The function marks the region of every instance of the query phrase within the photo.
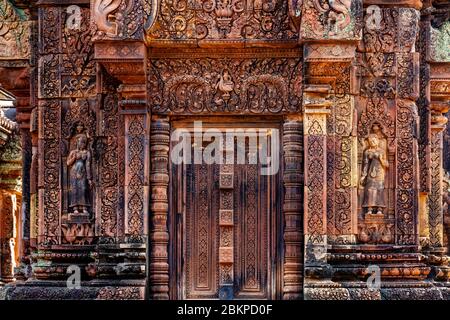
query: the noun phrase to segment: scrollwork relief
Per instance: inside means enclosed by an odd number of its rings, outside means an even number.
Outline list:
[[[251,113],[255,114],[266,113],[293,112],[299,110],[301,103],[301,64],[299,60],[283,58],[275,59],[206,59],[190,59],[170,60],[162,59],[152,60],[149,72],[149,89],[152,94],[150,102],[153,111],[159,113],[179,113],[190,112],[194,113],[215,112],[224,112]],[[172,71],[179,75],[168,78]]]
[[[198,40],[238,40],[243,39],[269,41],[290,41],[297,39],[296,24],[298,28],[301,2],[288,5],[288,1],[272,0],[268,1],[248,0],[224,0],[190,1],[182,0],[176,1],[160,0],[159,12],[151,28],[147,32],[147,39],[151,41],[166,40],[182,40],[190,42]],[[152,11],[147,9],[147,13]]]

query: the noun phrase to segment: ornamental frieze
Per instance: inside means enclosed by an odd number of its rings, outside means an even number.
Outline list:
[[[275,54],[279,57],[272,57],[266,52],[264,58],[251,58],[248,53],[237,54],[233,57],[221,58],[210,58],[208,53],[201,54],[196,58],[163,58],[164,54],[158,54],[158,58],[151,58],[148,63],[148,81],[149,103],[153,112],[163,114],[167,113],[174,114],[190,113],[195,114],[209,113],[264,114],[291,113],[300,111],[302,98],[301,92],[302,74],[302,65],[299,53],[294,50]],[[248,58],[238,58],[246,54]],[[186,51],[186,56],[191,55]]]

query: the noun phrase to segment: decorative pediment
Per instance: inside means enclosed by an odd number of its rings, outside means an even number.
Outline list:
[[[30,32],[30,23],[26,11],[17,8],[8,0],[0,0],[0,60],[9,60],[28,59],[30,55],[30,46],[29,42]]]
[[[254,0],[237,0],[227,1],[223,0],[193,1],[179,0],[175,1],[161,0],[145,1],[144,10],[147,16],[145,24],[147,42],[150,46],[173,45],[179,44],[190,45],[218,45],[232,42],[237,46],[243,47],[248,43],[255,45],[262,45],[266,43],[298,43],[298,32],[302,1],[298,0],[287,1],[281,0],[266,1]]]

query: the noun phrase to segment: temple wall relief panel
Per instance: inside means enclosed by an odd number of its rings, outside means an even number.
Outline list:
[[[163,50],[151,50],[149,63],[148,90],[151,97],[150,104],[153,113],[164,114],[244,114],[262,115],[298,112],[301,108],[301,97],[302,67],[299,50],[292,49],[275,52],[259,50],[226,51],[226,54],[215,54],[210,51],[199,51],[195,52],[191,50],[181,51],[175,55]],[[186,59],[186,54],[195,58]]]
[[[419,55],[414,48],[418,28],[419,12],[412,8],[390,8],[368,7],[365,11],[363,38],[356,57],[359,95],[356,103],[358,115],[357,126],[358,134],[359,184],[358,188],[359,198],[358,212],[359,220],[359,243],[417,245],[418,159],[417,154],[418,150],[417,135],[419,122],[416,101],[419,89]]]
[[[135,274],[137,278],[142,277],[145,271],[146,202],[148,198],[148,189],[145,185],[149,175],[141,171],[148,161],[144,156],[149,132],[142,115],[120,115],[121,111],[128,109],[128,104],[122,102],[128,89],[118,89],[122,82],[111,76],[115,71],[114,66],[97,64],[94,60],[94,37],[99,35],[92,32],[90,21],[91,10],[88,5],[79,4],[79,28],[73,28],[69,26],[74,10],[65,5],[43,6],[39,8],[39,63],[38,94],[39,100],[38,113],[38,161],[34,160],[34,164],[38,169],[38,209],[32,222],[40,226],[33,233],[38,240],[38,247],[47,254],[34,254],[33,270],[37,278],[41,279],[65,277],[67,267],[72,263],[79,265],[83,278],[90,279],[97,277],[123,278]],[[134,34],[133,27],[129,26],[129,34]],[[129,16],[126,22],[136,18]]]

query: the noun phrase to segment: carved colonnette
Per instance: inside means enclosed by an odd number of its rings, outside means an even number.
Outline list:
[[[302,229],[303,219],[302,215],[303,193],[302,183],[303,177],[303,151],[303,136],[302,138],[303,128],[301,118],[295,117],[287,117],[283,126],[283,142],[284,164],[284,182],[285,188],[283,208],[284,212],[285,228],[284,235],[285,249],[285,253],[283,269],[283,299],[300,299],[303,295],[303,227]]]
[[[169,135],[170,125],[167,118],[153,118],[151,126],[151,187],[152,191],[151,202],[151,211],[152,215],[151,219],[150,236],[151,242],[149,271],[150,289],[151,298],[156,299],[169,299],[169,276],[168,247],[169,237],[167,221],[168,217],[168,205],[169,163]]]

